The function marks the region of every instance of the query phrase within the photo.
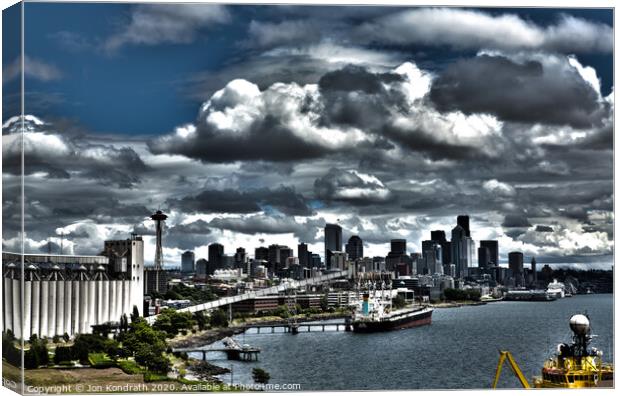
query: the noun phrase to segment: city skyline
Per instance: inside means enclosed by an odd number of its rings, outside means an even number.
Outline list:
[[[363,239],[364,256],[387,255],[391,239],[407,239],[409,251],[419,252],[433,229],[451,233],[457,215],[469,214],[472,240],[498,240],[500,261],[505,264],[508,252],[519,251],[541,263],[574,263],[610,268],[613,254],[613,104],[611,12],[604,10],[561,10],[364,7],[262,7],[242,6],[91,4],[83,8],[67,4],[28,4],[26,91],[27,110],[26,155],[26,252],[47,252],[49,238],[57,251],[61,236],[67,253],[98,254],[104,240],[127,238],[132,231],[144,235],[146,263],[153,264],[156,231],[149,217],[158,208],[168,215],[163,241],[164,264],[179,266],[182,252],[193,250],[197,259],[208,257],[208,244],[221,243],[229,255],[242,246],[251,255],[256,247],[280,243],[296,250],[298,243],[307,243],[310,251],[323,255],[323,228],[327,222],[342,226],[342,246],[354,234]],[[17,124],[10,120],[17,77],[5,72],[3,134],[4,250],[16,250],[18,214],[19,162]],[[135,22],[139,18],[168,23],[169,31],[154,34]],[[3,57],[7,70],[17,57],[10,45]],[[485,33],[482,37],[467,28],[472,21]],[[440,34],[446,25],[455,34]]]

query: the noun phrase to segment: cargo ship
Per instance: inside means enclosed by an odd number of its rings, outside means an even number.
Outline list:
[[[398,309],[393,309],[392,304],[393,293],[391,289],[385,289],[383,284],[380,290],[370,286],[367,291],[361,292],[361,298],[356,307],[351,319],[351,323],[353,332],[364,333],[380,332],[415,327],[430,324],[433,310],[432,308],[420,305],[414,305],[408,306]]]
[[[603,352],[594,348],[587,348],[592,338],[589,318],[582,314],[572,315],[568,323],[573,333],[573,344],[562,343],[558,345],[556,354],[545,362],[541,371],[541,375],[533,377],[533,384],[535,388],[590,388],[595,387],[614,388],[613,378],[614,372],[613,364],[603,362]],[[524,388],[530,388],[530,385],[509,351],[500,351],[500,359],[496,372],[493,388],[497,386],[503,362],[507,359],[512,369]]]

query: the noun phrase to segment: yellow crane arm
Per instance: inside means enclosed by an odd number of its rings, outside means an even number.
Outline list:
[[[506,360],[507,359],[515,375],[518,379],[523,387],[527,389],[531,388],[526,378],[523,374],[521,370],[518,365],[509,351],[500,351],[499,353],[500,355],[492,388],[495,389],[499,380],[501,373],[503,365]]]

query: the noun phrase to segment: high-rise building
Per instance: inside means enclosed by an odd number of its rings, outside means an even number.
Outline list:
[[[346,245],[345,250],[348,256],[348,259],[352,261],[363,258],[363,243],[360,237],[356,235],[350,237]]]
[[[339,225],[335,224],[331,224],[327,223],[324,229],[324,236],[325,254],[324,258],[327,269],[330,269],[331,257],[331,252],[342,252],[342,229]]]
[[[257,247],[259,248],[255,248],[255,260],[261,260],[268,261],[269,257],[269,249],[265,247]]]
[[[319,268],[321,265],[321,258],[319,254],[313,253],[310,256],[310,263],[311,267],[315,268]]]
[[[286,267],[287,262],[287,258],[294,257],[294,254],[293,249],[289,248],[286,246],[280,246],[280,254],[279,269]]]
[[[280,257],[281,259],[280,250],[281,246],[277,244],[273,244],[268,246],[268,270],[273,273],[275,273],[280,266]]]
[[[408,273],[411,273],[412,261],[411,257],[407,255],[406,246],[406,239],[391,239],[390,244],[391,249],[385,260],[385,266],[387,271],[393,272],[398,270],[400,264],[404,264],[408,269]]]
[[[524,281],[523,258],[523,253],[519,252],[511,252],[508,254],[509,268],[512,272],[513,276],[515,280],[516,286],[524,286]]]
[[[391,253],[398,254],[406,254],[406,239],[393,239],[390,241],[391,249]]]
[[[196,261],[196,276],[199,277],[204,277],[207,275],[208,261],[203,258]]]
[[[422,252],[422,272],[419,271],[420,268],[418,268],[418,274],[427,274],[431,275],[436,274],[444,274],[443,266],[442,253],[442,248],[440,244],[434,241],[422,241],[422,247],[423,251]]]
[[[298,256],[300,265],[302,268],[309,267],[310,255],[309,251],[308,250],[308,245],[305,243],[301,243],[299,244],[298,245]]]
[[[478,249],[478,268],[482,270],[485,270],[493,265],[490,261],[490,253],[488,248],[481,245]]]
[[[463,277],[464,269],[468,265],[463,261],[466,256],[466,248],[465,244],[466,236],[466,232],[462,226],[457,224],[453,229],[451,235],[451,243],[452,253],[451,251],[452,262],[455,266],[456,272],[456,277]]]
[[[531,268],[533,279],[533,283],[536,284],[538,280],[537,273],[537,269],[536,267],[537,265],[535,257],[533,257],[531,261]]]
[[[440,244],[442,248],[442,262],[444,266],[444,273],[448,273],[448,269],[450,269],[446,267],[451,263],[451,242],[446,240],[445,231],[441,230],[435,230],[431,232],[431,240],[436,242]]]
[[[248,259],[247,256],[245,249],[242,247],[236,248],[236,252],[234,256],[234,268],[239,268],[246,269],[246,264]]]
[[[181,272],[185,274],[195,273],[195,256],[194,252],[190,251],[185,251],[181,256]]]
[[[469,216],[467,215],[460,215],[458,216],[457,217],[457,224],[461,226],[465,231],[465,236],[470,237],[471,237],[470,231]]]
[[[498,240],[480,240],[480,247],[488,248],[489,254],[487,262],[491,264],[491,266],[497,266],[499,263],[499,259]]]
[[[208,259],[210,267],[216,269],[223,269],[223,263],[224,249],[223,245],[218,243],[214,243],[208,246]]]
[[[431,231],[431,240],[438,242],[446,241],[446,238],[445,231],[441,230],[435,230]]]

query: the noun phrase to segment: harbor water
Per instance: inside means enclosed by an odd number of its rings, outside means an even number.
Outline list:
[[[551,356],[559,343],[572,341],[568,321],[573,314],[586,312],[591,320],[594,337],[591,346],[604,351],[604,361],[613,361],[613,296],[609,294],[595,295],[581,295],[550,302],[500,302],[479,306],[435,309],[431,326],[382,333],[364,334],[330,331],[301,332],[296,335],[285,333],[272,334],[270,329],[263,329],[259,335],[255,330],[235,337],[239,342],[262,348],[258,362],[227,361],[225,357],[209,353],[208,360],[214,364],[232,369],[232,380],[236,384],[253,384],[251,369],[259,366],[271,375],[270,384],[299,384],[302,391],[319,390],[470,389],[490,388],[498,359],[498,350],[509,350],[530,382],[533,375],[538,375],[545,359]],[[507,365],[498,386],[508,388],[521,387]],[[231,381],[231,374],[226,374],[219,377],[227,384]]]

